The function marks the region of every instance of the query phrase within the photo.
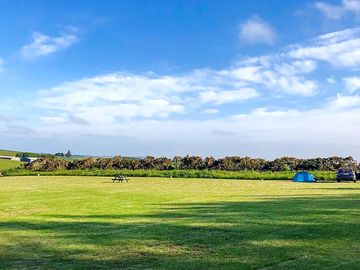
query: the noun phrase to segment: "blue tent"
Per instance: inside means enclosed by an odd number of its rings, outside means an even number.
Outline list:
[[[296,182],[315,182],[315,177],[311,174],[307,172],[306,172],[302,171],[304,172],[299,172],[294,176],[293,181]]]

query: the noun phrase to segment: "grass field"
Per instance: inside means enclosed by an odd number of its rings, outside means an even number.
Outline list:
[[[0,159],[0,171],[9,169],[18,167],[19,166],[23,163],[19,161],[14,161],[10,160]]]
[[[9,156],[14,156],[19,152],[8,150],[0,149],[0,155]]]
[[[360,259],[360,185],[355,183],[294,183],[286,181],[256,181],[185,179],[132,178],[129,183],[111,183],[110,178],[98,177],[6,177],[0,178],[0,269],[7,269],[292,269],[359,269]]]

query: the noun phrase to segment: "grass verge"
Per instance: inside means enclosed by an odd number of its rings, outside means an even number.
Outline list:
[[[108,176],[121,175],[135,177],[156,177],[179,178],[204,178],[227,179],[237,179],[260,180],[289,180],[293,179],[295,172],[290,171],[276,172],[241,171],[228,171],[206,170],[147,170],[102,170],[98,169],[92,170],[64,170],[45,172],[32,171],[21,169],[14,169],[3,172],[6,176],[26,176],[37,175],[39,174],[43,176]],[[336,179],[336,173],[329,171],[314,171],[312,172],[318,180],[332,181]]]

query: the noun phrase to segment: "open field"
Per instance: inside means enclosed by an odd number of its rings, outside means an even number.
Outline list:
[[[20,151],[8,150],[0,149],[0,155],[7,156],[16,156],[18,154],[24,154],[25,152],[26,156],[31,157],[36,157],[44,155],[50,155],[48,154],[40,153],[26,152]]]
[[[358,269],[360,262],[360,185],[355,183],[294,183],[286,181],[254,181],[182,179],[132,178],[129,183],[112,183],[108,177],[42,177],[0,177],[0,269],[7,269],[171,269]]]
[[[23,162],[10,160],[0,159],[0,171],[9,169],[18,167],[19,166],[22,164],[22,163]]]
[[[7,156],[15,156],[18,152],[16,151],[6,150],[0,149],[0,155]]]

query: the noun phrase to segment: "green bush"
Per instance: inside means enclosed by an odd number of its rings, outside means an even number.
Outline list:
[[[22,176],[37,175],[39,174],[43,176],[107,176],[111,177],[117,175],[122,175],[130,177],[152,177],[185,178],[203,178],[226,179],[268,180],[292,180],[296,172],[292,171],[286,171],[274,172],[268,171],[264,172],[254,171],[231,171],[209,170],[164,170],[166,171],[158,170],[131,170],[121,169],[122,170],[107,169],[71,170],[43,171],[35,171],[18,168],[4,171],[4,175],[9,176]],[[333,171],[312,171],[312,172],[318,180],[336,180],[336,173]]]

